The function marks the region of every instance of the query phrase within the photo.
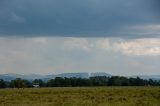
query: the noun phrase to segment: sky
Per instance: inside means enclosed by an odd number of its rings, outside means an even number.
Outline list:
[[[10,73],[29,74],[33,73],[40,74],[52,74],[74,72],[104,72],[115,75],[160,75],[160,15],[159,0],[75,0],[4,0],[0,0],[0,74]]]

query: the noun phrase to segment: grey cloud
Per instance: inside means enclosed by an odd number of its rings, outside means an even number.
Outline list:
[[[2,0],[3,5],[0,9],[0,36],[20,36],[24,37],[24,36],[28,37],[41,36],[51,36],[84,37],[122,37],[131,36],[140,37],[144,37],[147,35],[140,35],[124,34],[124,27],[140,24],[140,25],[151,24],[159,23],[159,20],[155,17],[159,16],[155,12],[157,9],[153,7],[156,0],[117,0],[77,0],[79,1],[71,0],[31,0],[21,0],[7,1]],[[13,15],[16,16],[16,21],[12,21]],[[155,35],[150,35],[153,36]]]

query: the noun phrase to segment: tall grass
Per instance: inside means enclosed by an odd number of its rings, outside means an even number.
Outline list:
[[[69,88],[63,87],[59,87],[55,88],[37,88],[17,89],[4,89],[0,90],[0,106],[160,106],[160,87],[73,87],[67,87]]]

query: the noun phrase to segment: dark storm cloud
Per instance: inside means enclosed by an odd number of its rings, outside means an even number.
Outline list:
[[[153,8],[155,12],[158,16],[157,18],[160,19],[160,0],[152,0],[155,2],[152,2]]]
[[[128,36],[130,35],[123,33],[125,32],[124,27],[138,25],[154,24],[158,24],[159,22],[157,13],[154,11],[158,11],[155,6],[157,1],[151,0],[11,0],[13,1],[5,0],[7,1],[1,0],[0,3],[0,35],[3,36],[31,36],[29,37],[36,36],[63,36],[86,37],[90,37],[94,36],[97,37],[101,36],[112,37],[119,37]],[[146,35],[131,35],[129,36],[136,36],[134,37],[145,36]]]

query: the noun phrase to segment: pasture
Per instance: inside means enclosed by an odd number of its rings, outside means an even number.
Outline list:
[[[160,87],[57,87],[53,88],[35,88],[15,89],[1,89],[0,92],[0,106],[160,106]]]

